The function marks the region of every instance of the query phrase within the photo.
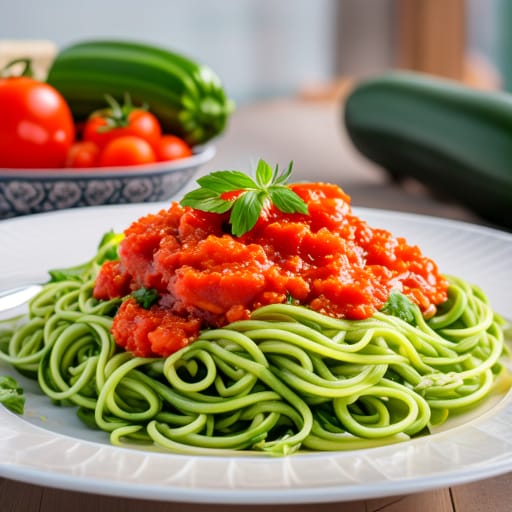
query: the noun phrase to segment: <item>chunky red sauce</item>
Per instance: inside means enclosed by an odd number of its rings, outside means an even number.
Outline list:
[[[113,334],[118,344],[138,356],[169,355],[194,340],[202,328],[223,326],[230,322],[247,318],[253,310],[263,305],[291,300],[331,316],[352,319],[362,319],[370,316],[384,304],[392,289],[398,289],[410,297],[424,311],[447,299],[447,284],[433,261],[423,256],[418,247],[409,245],[403,238],[395,238],[387,230],[372,228],[351,213],[349,197],[336,185],[313,183],[290,186],[308,205],[309,214],[284,214],[271,206],[263,212],[255,228],[239,238],[230,235],[227,215],[203,212],[172,203],[169,209],[145,216],[129,226],[120,247],[120,261],[104,263],[96,281],[94,296],[99,299],[122,297],[142,287],[157,289],[160,299],[148,309],[143,309],[132,296],[123,302],[113,321]]]

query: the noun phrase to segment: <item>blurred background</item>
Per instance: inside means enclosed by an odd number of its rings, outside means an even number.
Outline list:
[[[5,60],[28,41],[39,40],[41,62],[51,54],[53,47],[63,47],[77,40],[102,37],[139,39],[169,47],[210,65],[221,76],[230,95],[240,104],[258,100],[297,93],[319,96],[343,91],[342,77],[360,77],[397,66],[423,70],[467,81],[483,87],[512,87],[512,65],[509,58],[512,38],[509,34],[509,22],[512,18],[512,3],[508,0],[278,0],[145,0],[90,0],[86,2],[71,0],[20,0],[4,3],[0,17],[0,59]]]
[[[466,210],[445,200],[432,199],[418,183],[390,183],[381,169],[366,160],[353,148],[344,131],[340,106],[354,82],[393,68],[406,68],[454,79],[479,88],[512,90],[512,34],[509,28],[512,21],[512,0],[144,0],[90,0],[83,2],[72,0],[4,0],[0,16],[0,61],[6,62],[29,51],[42,77],[56,51],[76,41],[92,38],[112,38],[138,40],[157,44],[182,53],[213,68],[221,78],[228,94],[238,105],[226,131],[217,143],[217,155],[205,171],[224,168],[251,169],[259,158],[285,166],[293,159],[296,180],[315,178],[340,183],[352,197],[354,204],[397,209],[479,221]]]

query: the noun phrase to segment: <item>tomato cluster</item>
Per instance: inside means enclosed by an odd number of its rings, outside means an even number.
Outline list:
[[[189,145],[182,139],[174,135],[163,134],[160,124],[156,116],[144,108],[133,107],[128,98],[122,106],[109,97],[110,108],[92,113],[83,126],[79,138],[70,148],[67,155],[66,166],[71,167],[94,167],[127,166],[174,160],[187,157],[192,155],[192,151]]]
[[[128,96],[123,106],[107,96],[108,107],[92,113],[82,126],[75,125],[71,111],[62,95],[50,85],[27,76],[11,76],[0,79],[0,168],[77,168],[127,166],[174,160],[191,156],[192,148],[178,136],[163,133],[158,118],[145,108],[132,106]]]

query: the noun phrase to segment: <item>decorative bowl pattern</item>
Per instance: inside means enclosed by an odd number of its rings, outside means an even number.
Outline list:
[[[214,146],[206,146],[195,151],[193,156],[175,161],[130,167],[116,168],[72,169],[0,169],[0,219],[75,207],[148,202],[164,200],[173,196],[189,181],[200,166],[213,158],[215,151]]]

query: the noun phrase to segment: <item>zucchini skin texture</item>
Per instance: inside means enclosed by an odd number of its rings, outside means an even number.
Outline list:
[[[512,95],[502,92],[476,90],[453,81],[413,72],[392,72],[358,83],[348,96],[343,110],[344,122],[349,137],[357,149],[366,157],[383,167],[395,178],[412,177],[445,196],[461,203],[488,221],[508,229],[512,228]]]
[[[227,96],[219,77],[208,67],[179,54],[148,44],[126,41],[93,40],[79,42],[61,50],[57,55],[49,70],[46,81],[60,92],[68,103],[77,122],[85,120],[92,112],[106,108],[105,94],[109,94],[121,103],[128,92],[134,105],[146,104],[159,120],[164,132],[176,134],[192,145],[203,144],[223,132],[235,105]]]

